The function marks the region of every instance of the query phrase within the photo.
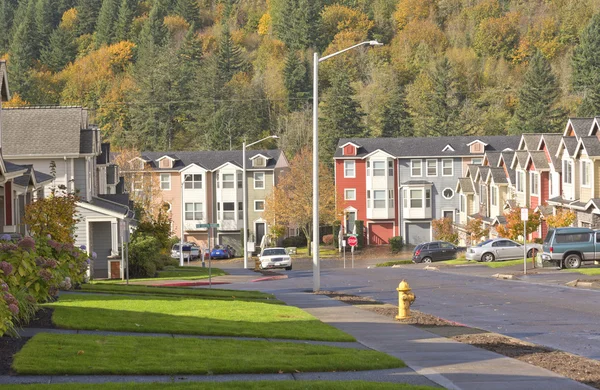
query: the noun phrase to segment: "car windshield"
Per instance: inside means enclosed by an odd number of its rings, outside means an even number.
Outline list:
[[[286,255],[285,249],[281,248],[275,248],[271,249],[265,249],[263,252],[263,256],[282,255]]]
[[[177,251],[179,250],[179,245],[173,245],[172,250]]]
[[[476,246],[476,247],[480,247],[484,246],[489,243],[495,240],[491,239],[488,239],[488,240],[482,242],[477,245]]]

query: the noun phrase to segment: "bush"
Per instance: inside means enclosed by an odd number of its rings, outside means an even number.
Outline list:
[[[323,244],[328,245],[332,245],[334,240],[334,238],[333,234],[327,234],[329,235],[324,235],[322,238]]]
[[[292,237],[288,237],[283,240],[283,247],[305,247],[307,244],[307,240],[305,236],[290,236]]]
[[[403,240],[401,236],[396,236],[391,238],[390,238],[389,242],[390,244],[392,253],[396,253],[398,252],[402,249],[404,245]]]
[[[156,273],[157,266],[160,262],[160,256],[161,242],[156,237],[140,234],[133,237],[129,245],[129,266],[130,276],[135,278],[154,277]]]

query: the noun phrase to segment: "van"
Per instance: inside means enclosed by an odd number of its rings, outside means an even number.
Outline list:
[[[580,267],[584,263],[592,262],[598,260],[600,256],[600,233],[588,228],[564,227],[566,228],[554,228],[549,230],[543,242],[543,250],[541,257],[543,261],[550,261],[556,263],[558,267],[571,269]]]

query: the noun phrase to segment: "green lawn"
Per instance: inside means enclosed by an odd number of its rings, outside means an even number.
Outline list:
[[[390,267],[394,265],[400,265],[413,264],[412,260],[398,260],[396,261],[390,261],[376,264],[376,267]]]
[[[443,261],[442,263],[452,265],[456,265],[471,264],[476,263],[468,260],[466,260],[463,256],[462,258],[458,258],[456,259]]]
[[[295,307],[269,304],[259,302],[194,299],[185,297],[151,296],[132,296],[80,294],[63,294],[57,302],[47,305],[54,308],[53,321],[59,327],[70,329],[124,331],[234,336],[283,338],[340,341],[354,341],[353,337],[329,325],[323,323],[311,315]]]
[[[600,275],[600,268],[582,268],[578,269],[566,269],[567,272],[574,272],[592,276],[596,275]]]
[[[144,281],[167,280],[190,280],[209,279],[209,269],[207,266],[206,268],[194,266],[185,266],[181,267],[177,266],[178,267],[168,267],[165,269],[157,272],[158,276],[151,278],[130,278],[130,281]],[[211,276],[213,277],[227,275],[227,273],[221,269],[212,267],[211,270]],[[126,282],[120,279],[118,280],[104,280],[96,283],[111,284],[121,284]]]
[[[20,375],[130,375],[225,374],[239,373],[318,372],[366,370],[405,367],[401,360],[378,351],[281,342],[229,340],[153,337],[78,335],[46,334],[42,333],[33,337],[15,356],[12,368]]]
[[[523,265],[523,259],[510,260],[489,262],[479,262],[466,260],[465,258],[459,258],[457,259],[444,261],[441,263],[452,265],[475,264],[486,266],[492,268],[500,268],[518,265]],[[532,259],[527,259],[528,263],[530,263]]]
[[[249,300],[268,301],[272,303],[283,303],[277,300],[273,294],[268,294],[256,291],[231,290],[223,289],[197,289],[170,287],[160,287],[137,285],[119,285],[99,283],[93,284],[85,284],[81,285],[82,291],[121,294],[143,294],[175,296],[185,296],[197,298],[219,299],[238,300]]]
[[[337,248],[332,247],[328,246],[320,246],[319,253],[319,258],[337,258],[341,256],[341,255]],[[292,257],[299,258],[305,258],[309,257],[308,254],[308,246],[303,248],[297,248],[297,253]],[[348,248],[348,255],[350,250]]]
[[[48,390],[161,390],[257,390],[368,390],[440,390],[438,388],[405,384],[382,383],[358,381],[290,381],[228,382],[223,383],[213,382],[171,383],[116,383],[94,384],[83,384],[75,383],[71,384],[33,385],[3,385],[3,390],[35,390],[39,389]]]

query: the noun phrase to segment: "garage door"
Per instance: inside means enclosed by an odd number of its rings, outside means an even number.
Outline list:
[[[406,223],[405,241],[407,245],[416,245],[423,242],[430,241],[431,237],[431,223]]]
[[[241,233],[236,233],[232,234],[220,234],[218,240],[219,244],[224,245],[229,245],[235,249],[237,256],[243,255],[242,246],[242,242]]]
[[[387,223],[383,224],[369,224],[369,245],[376,245],[389,244],[389,240],[393,235],[393,223]]]

